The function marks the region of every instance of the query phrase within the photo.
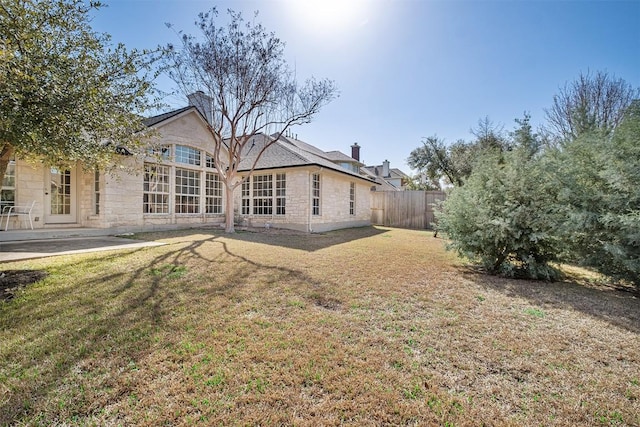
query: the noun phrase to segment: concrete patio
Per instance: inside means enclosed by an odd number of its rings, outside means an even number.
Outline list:
[[[122,249],[132,249],[163,245],[164,243],[137,240],[126,238],[110,236],[95,236],[91,237],[83,236],[85,237],[65,238],[53,238],[41,240],[27,240],[7,242],[0,242],[0,263],[20,260],[81,253],[113,250]]]

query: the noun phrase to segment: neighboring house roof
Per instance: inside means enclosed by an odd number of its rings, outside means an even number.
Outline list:
[[[364,164],[353,158],[339,151],[335,150],[333,151],[326,152],[327,158],[335,162],[347,162],[356,164],[359,166],[364,166]]]
[[[390,179],[405,178],[405,179],[410,178],[407,174],[396,168],[389,168],[389,176],[385,177],[383,175],[383,165],[378,165],[376,166],[368,166],[364,167],[367,171],[377,177]]]
[[[395,168],[389,168],[389,176],[383,176],[383,165],[379,165],[375,166],[366,166],[360,169],[365,173],[376,178],[377,182],[382,186],[381,191],[400,190],[404,187],[394,185],[391,181],[399,180],[402,182],[406,180],[410,179],[410,177],[399,169]]]
[[[399,189],[394,186],[383,179],[377,176],[370,171],[365,167],[360,168],[362,174],[366,176],[370,179],[375,181],[377,184],[381,186],[377,191],[396,191]]]
[[[406,174],[402,171],[396,168],[392,168],[390,171],[392,176],[394,175],[403,178],[410,178],[410,176]]]

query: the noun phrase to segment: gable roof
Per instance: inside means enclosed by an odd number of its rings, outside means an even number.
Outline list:
[[[291,137],[280,136],[261,156],[254,170],[260,170],[308,166],[317,166],[332,170],[336,172],[355,177],[373,183],[379,184],[375,177],[360,174],[351,170],[346,169],[335,163],[335,161],[346,162],[346,161],[362,165],[360,162],[338,151],[326,152],[310,144]],[[276,134],[271,136],[261,133],[252,137],[251,143],[245,147],[239,167],[240,173],[249,171],[261,149],[267,144],[275,139]],[[159,124],[190,110],[194,110],[206,121],[195,106],[188,106],[145,119],[143,123],[148,127]]]
[[[409,176],[397,168],[389,168],[389,176],[386,177],[382,176],[383,167],[381,164],[376,166],[366,166],[362,169],[368,170],[367,171],[377,177],[390,179],[399,178],[409,178]]]
[[[391,168],[389,172],[393,175],[391,176],[396,175],[397,177],[406,178],[410,178],[410,176],[406,174],[402,171],[399,169],[395,168]]]
[[[290,137],[281,136],[280,139],[281,140],[302,150],[321,157],[326,158],[327,153],[320,149],[312,145],[300,140]],[[273,134],[272,137],[276,137],[274,136],[278,134]]]
[[[327,158],[335,162],[345,162],[357,164],[359,166],[364,166],[364,164],[353,158],[337,150],[326,152],[326,154]]]
[[[147,118],[143,120],[143,124],[148,127],[150,127],[164,121],[177,115],[190,109],[197,109],[192,106],[188,106],[182,108],[161,114],[151,117]]]

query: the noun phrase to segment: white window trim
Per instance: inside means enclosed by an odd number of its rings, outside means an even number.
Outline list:
[[[253,174],[245,180],[241,186],[241,198],[240,215],[247,217],[261,217],[282,218],[286,216],[287,192],[286,194],[287,182],[287,174],[284,172],[276,172],[257,174]],[[254,190],[255,177],[270,176],[271,187],[270,196],[257,196]],[[262,208],[255,204],[256,199],[271,200],[271,206],[266,206],[272,211],[269,213],[255,213],[256,210]],[[278,196],[278,177],[283,176],[285,178],[279,182],[284,182],[283,195]],[[280,199],[283,203],[282,208],[284,209],[284,213],[278,213],[278,202]]]
[[[313,173],[311,183],[311,205],[310,207],[312,216],[315,217],[322,216],[322,201],[321,203],[322,197],[322,177],[320,173]],[[318,183],[317,196],[316,195],[316,190],[315,185],[316,181]],[[315,200],[317,200],[317,214],[316,212]]]
[[[159,146],[154,150],[150,150],[148,155],[145,161],[145,165],[167,167],[169,178],[168,211],[160,213],[148,213],[143,211],[145,216],[175,216],[180,217],[201,215],[210,216],[217,216],[224,215],[224,188],[218,172],[211,162],[207,162],[207,159],[213,159],[213,154],[196,146],[185,144],[176,144],[163,144]],[[199,192],[193,196],[198,197],[198,213],[194,212],[178,213],[178,197],[191,195],[177,192],[176,183],[177,169],[181,169],[197,173],[199,184]],[[207,174],[214,174],[219,176],[221,205],[219,213],[208,213],[207,211],[210,206],[207,203],[208,199],[219,196],[212,196],[207,194]],[[179,147],[184,147],[188,149],[197,151],[199,155],[188,156],[187,160],[194,159],[191,163],[176,160],[185,160],[185,158],[177,159],[177,154],[180,149]]]
[[[11,206],[15,205],[17,198],[17,191],[16,187],[17,177],[17,168],[16,163],[15,156],[12,156],[9,161],[5,175],[5,176],[1,182],[0,180],[0,184],[4,184],[4,181],[9,179],[11,176],[13,179],[13,185],[0,185],[0,190],[13,193],[13,199],[10,203],[4,200],[0,201],[0,214],[5,206]],[[9,175],[9,170],[13,170],[13,174]]]
[[[350,182],[349,191],[349,212],[350,216],[355,216],[356,214],[356,191],[357,187],[355,182]]]

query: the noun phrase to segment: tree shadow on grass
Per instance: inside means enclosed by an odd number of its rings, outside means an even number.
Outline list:
[[[40,414],[47,419],[85,418],[111,404],[117,403],[136,386],[122,384],[118,377],[127,374],[127,366],[135,366],[157,346],[157,335],[172,337],[171,325],[174,313],[192,306],[202,307],[203,315],[212,308],[206,303],[216,297],[233,300],[247,296],[240,291],[250,285],[257,291],[285,283],[301,298],[324,309],[338,310],[342,303],[329,295],[331,284],[321,282],[298,270],[261,263],[231,250],[226,240],[230,235],[213,233],[189,242],[183,241],[156,247],[71,257],[67,262],[49,258],[42,261],[50,276],[14,301],[0,305],[0,331],[7,339],[0,350],[0,425],[24,422],[28,423]],[[331,245],[384,232],[372,229],[364,229],[348,234],[348,238],[331,236]],[[259,243],[274,241],[265,233],[238,233],[230,238]],[[73,283],[75,270],[88,271],[81,283]],[[305,250],[317,250],[328,245],[319,243],[304,243]],[[107,270],[102,274],[92,271],[96,262]],[[309,241],[328,242],[316,238],[321,236],[308,236]],[[284,245],[289,237],[281,236],[276,239]],[[86,393],[85,385],[95,388],[93,392]],[[225,265],[218,272],[214,265]],[[140,258],[150,257],[141,264]]]
[[[637,293],[611,286],[595,286],[573,280],[550,282],[514,279],[503,278],[484,274],[466,267],[460,267],[461,274],[466,278],[485,288],[494,290],[511,297],[524,298],[533,304],[545,307],[575,310],[592,317],[603,320],[610,324],[640,335],[640,297]]]

